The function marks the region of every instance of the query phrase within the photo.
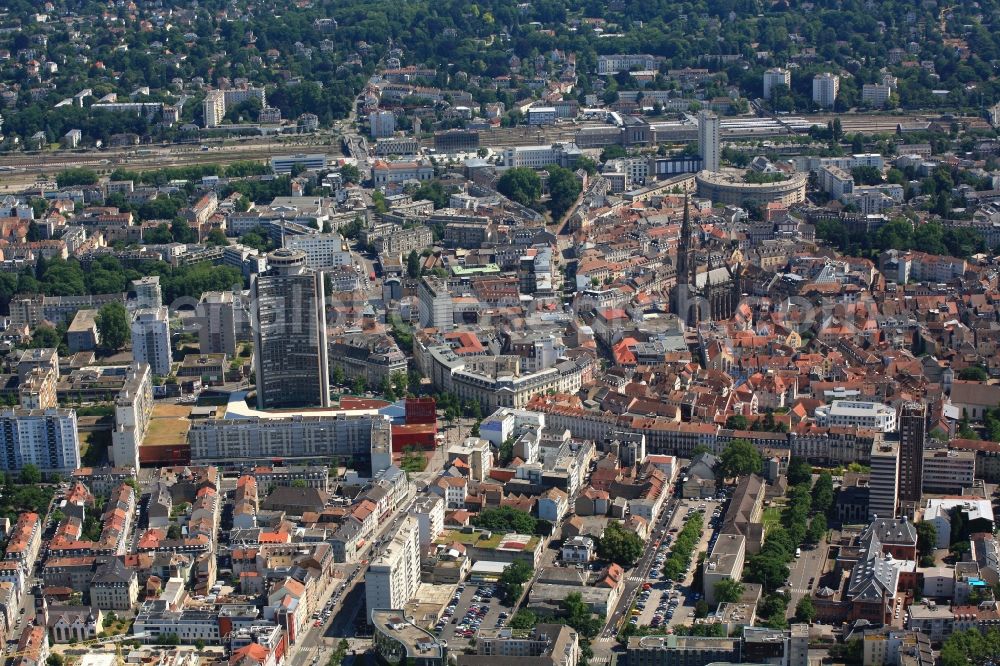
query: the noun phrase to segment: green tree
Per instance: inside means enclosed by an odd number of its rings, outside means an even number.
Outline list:
[[[602,163],[610,160],[622,158],[627,156],[627,152],[624,147],[617,144],[611,144],[603,149],[599,158]]]
[[[61,343],[62,337],[56,329],[46,324],[40,324],[31,332],[31,347],[36,349],[45,348],[57,348]]]
[[[61,187],[67,187],[83,185],[92,185],[98,182],[98,174],[92,170],[83,168],[71,168],[58,173],[56,177],[57,184]]]
[[[529,630],[534,627],[537,622],[537,618],[534,612],[527,609],[520,609],[515,614],[510,621],[509,625],[512,629],[521,630]]]
[[[883,182],[881,170],[873,166],[860,166],[852,169],[851,174],[856,184],[861,185],[877,185]]]
[[[174,240],[170,232],[170,227],[165,223],[161,223],[155,227],[143,232],[143,240],[152,245],[167,244]]]
[[[101,306],[96,317],[96,323],[102,346],[109,350],[116,351],[122,349],[130,336],[130,327],[128,314],[124,306],[119,302],[115,301]]]
[[[736,579],[725,579],[718,582],[715,586],[715,598],[718,603],[735,603],[741,598],[745,590],[745,585]]]
[[[497,587],[502,602],[506,605],[512,605],[518,601],[523,590],[523,584],[531,579],[533,571],[532,567],[523,561],[518,560],[507,566],[499,577]]]
[[[20,473],[20,480],[22,484],[35,485],[41,483],[42,477],[40,470],[36,465],[29,463],[23,466]]]
[[[812,509],[817,512],[825,514],[833,507],[834,497],[833,481],[831,473],[827,471],[823,471],[819,475],[812,489]]]
[[[726,421],[726,428],[734,430],[748,430],[748,422],[745,416],[738,414],[733,414],[728,417]]]
[[[603,618],[599,618],[591,611],[589,606],[584,602],[580,593],[575,592],[570,594],[560,602],[561,614],[567,625],[575,629],[585,638],[593,638],[598,634],[603,625]]]
[[[582,189],[582,184],[577,178],[573,171],[560,166],[548,166],[547,170],[549,174],[548,182],[550,195],[549,208],[554,220],[559,220],[575,202]]]
[[[354,394],[359,395],[365,393],[366,389],[366,383],[364,378],[359,376],[354,381],[352,386],[352,390]]]
[[[359,183],[361,180],[361,175],[359,170],[354,164],[346,164],[340,168],[340,174],[344,183]]]
[[[793,458],[789,465],[787,475],[788,485],[795,486],[804,483],[811,483],[812,466],[807,461],[801,458]]]
[[[198,241],[198,235],[188,222],[182,218],[177,218],[170,224],[170,231],[173,240],[178,243],[194,243]]]
[[[643,554],[644,544],[638,535],[626,529],[616,522],[610,522],[606,528],[597,545],[597,554],[603,559],[611,561],[627,569],[632,567]]]
[[[825,537],[827,530],[827,522],[825,514],[821,513],[817,513],[809,523],[805,538],[806,543],[813,544],[817,544]]]
[[[590,176],[594,176],[597,172],[597,163],[592,159],[588,157],[582,157],[576,162],[576,167],[582,169]]]
[[[986,370],[980,366],[969,366],[969,367],[962,369],[959,374],[959,380],[986,382],[989,378]]]
[[[532,169],[524,167],[516,167],[505,172],[497,182],[497,189],[501,194],[522,205],[529,206],[536,202],[542,193],[541,181],[538,175]]]
[[[206,245],[213,246],[225,247],[229,245],[229,242],[225,234],[219,229],[212,229],[207,235],[205,239]]]
[[[917,546],[919,554],[924,557],[933,556],[937,542],[937,529],[934,523],[926,521],[922,521],[915,524],[918,539]]]
[[[734,439],[726,446],[720,457],[720,463],[723,476],[728,477],[734,477],[760,473],[762,469],[762,460],[760,454],[750,441],[744,439]]]
[[[525,534],[529,535],[534,533],[536,525],[536,519],[525,511],[513,507],[503,506],[501,507],[484,509],[472,519],[474,525],[481,528],[496,532]]]
[[[407,273],[409,278],[416,278],[420,276],[421,264],[420,257],[416,250],[412,250],[407,257]]]
[[[795,613],[795,618],[798,622],[809,623],[813,622],[816,616],[816,610],[814,604],[809,596],[807,595],[801,598],[796,606]]]
[[[944,643],[941,650],[940,657],[942,666],[983,666],[994,663],[1000,652],[1000,630],[992,627],[986,634],[976,629],[953,632]]]
[[[750,566],[744,571],[744,578],[749,582],[756,582],[764,586],[766,592],[772,592],[783,586],[789,575],[789,571],[784,559],[763,553],[753,556],[750,560]]]

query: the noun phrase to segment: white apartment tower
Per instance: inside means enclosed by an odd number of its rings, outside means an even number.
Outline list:
[[[148,363],[137,363],[128,368],[125,384],[115,399],[115,423],[112,435],[112,458],[115,466],[129,466],[139,470],[139,448],[147,433],[153,408],[152,381],[152,373]]]
[[[385,547],[383,551],[372,559],[366,578],[366,601],[369,614],[376,609],[401,609],[415,595],[420,582],[420,530],[417,520],[411,516],[407,516],[392,539]]]
[[[145,308],[137,310],[134,316],[131,328],[133,358],[135,363],[145,363],[149,365],[153,373],[162,376],[170,375],[171,368],[171,349],[168,311],[165,306],[151,308]]]
[[[204,122],[206,128],[216,127],[222,124],[228,108],[249,100],[257,100],[262,108],[267,107],[264,87],[245,87],[220,90],[213,90],[208,92],[203,103]]]
[[[773,68],[765,71],[763,78],[763,99],[769,102],[772,98],[772,93],[775,87],[779,85],[784,85],[790,88],[791,78],[789,70],[780,68]]]
[[[390,111],[381,110],[370,112],[369,117],[370,133],[371,137],[376,139],[392,137],[395,131],[395,119],[394,114]]]
[[[834,106],[839,90],[839,76],[829,73],[825,73],[814,76],[812,84],[812,98],[814,103],[824,108],[829,108]]]
[[[223,353],[232,359],[236,354],[236,319],[237,315],[232,292],[203,292],[196,309],[199,337],[199,349],[202,354],[215,353]]]
[[[720,167],[720,120],[718,115],[708,110],[703,110],[698,113],[698,139],[699,151],[703,161],[701,169],[713,172],[718,172]]]
[[[159,308],[162,304],[162,293],[159,280],[160,276],[146,276],[132,281],[132,288],[136,295],[136,305],[137,309],[148,308]]]
[[[80,467],[79,443],[76,413],[74,409],[55,409],[39,410],[11,409],[0,412],[0,469],[11,471],[22,470],[28,463],[45,472],[69,473]]]

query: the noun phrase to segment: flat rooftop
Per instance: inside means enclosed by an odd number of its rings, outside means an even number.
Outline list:
[[[405,618],[404,611],[400,609],[371,609],[371,620],[376,630],[395,640],[406,649],[408,659],[421,659],[436,658],[440,659],[444,657],[445,647],[438,639],[428,632],[421,629]]]

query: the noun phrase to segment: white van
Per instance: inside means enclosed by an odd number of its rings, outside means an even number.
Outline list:
[[[795,556],[796,558],[800,558],[801,556],[801,548],[796,548]]]

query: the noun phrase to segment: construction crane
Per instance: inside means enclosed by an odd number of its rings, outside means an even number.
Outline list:
[[[121,642],[145,638],[145,633],[138,634],[123,634],[111,637],[95,638],[77,642],[72,645],[73,648],[82,647],[93,646],[101,644],[114,644],[116,660],[117,666],[124,666],[126,662],[122,654]],[[3,655],[1,663],[6,663],[6,660],[21,657],[28,657],[35,658],[37,654],[37,650],[27,650],[29,651],[10,652]]]

